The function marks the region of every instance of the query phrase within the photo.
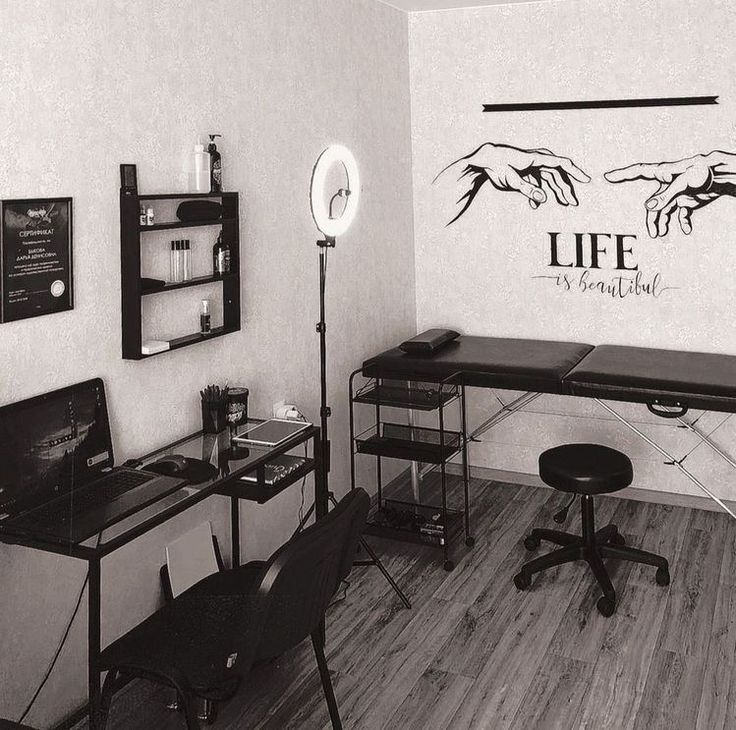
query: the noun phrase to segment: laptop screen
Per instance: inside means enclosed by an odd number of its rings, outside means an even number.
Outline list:
[[[103,380],[95,379],[0,408],[0,519],[31,509],[86,483],[98,475],[102,469],[113,466],[113,455]]]

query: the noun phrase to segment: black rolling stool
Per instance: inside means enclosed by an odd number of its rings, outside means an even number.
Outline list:
[[[611,493],[624,489],[632,483],[633,469],[630,459],[623,453],[601,445],[591,444],[567,444],[545,451],[539,458],[540,477],[548,485],[560,491],[581,495],[582,536],[546,529],[534,529],[523,542],[528,550],[535,550],[543,539],[563,547],[523,565],[513,581],[520,590],[529,588],[533,574],[558,565],[579,560],[587,561],[604,594],[597,603],[598,611],[605,616],[612,616],[616,607],[615,591],[602,558],[615,558],[657,567],[656,582],[663,587],[670,583],[668,561],[663,557],[625,545],[624,539],[612,523],[596,532],[594,518],[593,495]]]

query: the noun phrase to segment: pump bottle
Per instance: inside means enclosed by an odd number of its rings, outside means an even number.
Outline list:
[[[221,154],[217,149],[215,142],[215,138],[223,136],[219,134],[209,134],[210,142],[207,149],[210,156],[210,166],[211,170],[210,177],[210,192],[222,192],[222,165]]]
[[[199,193],[206,193],[210,192],[210,158],[209,153],[205,151],[204,146],[199,138],[194,148],[193,158],[192,181],[192,192]]]

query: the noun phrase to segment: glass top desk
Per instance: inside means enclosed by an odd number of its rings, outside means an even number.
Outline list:
[[[328,512],[328,490],[320,459],[320,429],[312,425],[277,447],[253,446],[232,448],[229,429],[219,434],[194,433],[140,457],[143,467],[169,454],[177,454],[206,461],[216,467],[213,476],[198,484],[185,484],[179,489],[104,529],[102,533],[81,542],[54,542],[31,533],[20,536],[0,533],[0,542],[14,544],[88,561],[88,600],[89,604],[88,639],[88,707],[75,714],[75,719],[88,713],[91,727],[95,728],[95,715],[100,696],[100,674],[97,667],[101,646],[101,602],[100,591],[102,558],[120,548],[212,495],[230,497],[232,558],[233,567],[240,564],[240,525],[239,508],[240,500],[254,501],[261,504],[313,472],[316,520]],[[306,459],[304,464],[270,486],[265,482],[265,466],[275,458],[291,452]],[[256,482],[242,482],[239,477],[255,473]],[[249,419],[248,424],[257,423],[259,419]]]

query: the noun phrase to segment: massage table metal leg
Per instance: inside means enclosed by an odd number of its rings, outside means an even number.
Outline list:
[[[526,392],[509,403],[505,405],[475,429],[472,433],[468,435],[468,439],[472,441],[500,423],[532,402],[542,395],[542,393]]]
[[[524,407],[532,402],[542,395],[542,393],[526,392],[508,404],[505,405],[486,420],[471,433],[467,435],[467,441],[471,442],[515,413],[521,411]],[[420,483],[425,476],[435,470],[438,466],[431,464],[427,464],[422,466],[419,470],[418,478]]]
[[[715,443],[710,437],[714,431],[709,434],[704,433],[699,427],[686,421],[683,417],[678,417],[678,422],[683,426],[699,437],[701,441],[728,463],[732,468],[736,469],[736,462]],[[714,430],[718,430],[733,414],[731,414]]]
[[[727,513],[736,520],[736,514],[719,498],[714,494],[701,482],[677,459],[645,434],[606,403],[600,399],[596,398],[596,402],[600,405],[620,422],[636,434],[653,448],[666,458],[671,464],[675,466],[693,483],[711,499],[715,502]],[[706,436],[703,440],[720,453],[720,451],[715,445],[708,441]],[[733,463],[730,458],[724,456],[729,463]]]

